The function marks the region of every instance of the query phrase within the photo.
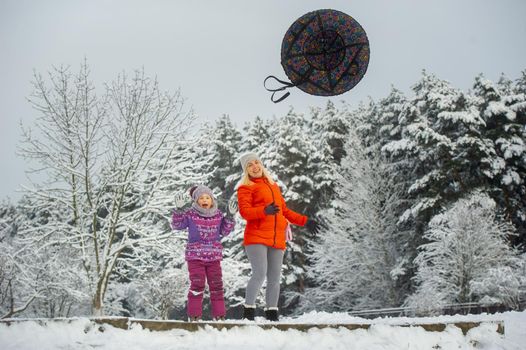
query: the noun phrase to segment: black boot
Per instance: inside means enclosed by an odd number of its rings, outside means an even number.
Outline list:
[[[272,321],[278,321],[279,319],[278,314],[278,310],[277,308],[273,308],[271,309],[266,309],[265,312],[265,316],[267,320]]]
[[[244,306],[243,313],[243,319],[247,319],[248,320],[253,321],[255,316],[255,311],[256,309],[254,305],[254,307],[250,307]]]

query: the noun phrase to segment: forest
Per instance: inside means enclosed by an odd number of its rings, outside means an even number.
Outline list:
[[[56,67],[46,76],[35,74],[30,102],[39,118],[36,124],[22,127],[21,153],[39,180],[24,188],[24,196],[14,203],[4,199],[0,205],[0,317],[66,317],[86,315],[114,315],[166,319],[183,315],[189,282],[184,256],[187,233],[169,229],[175,197],[199,182],[213,189],[222,211],[236,194],[236,184],[242,175],[238,157],[249,150],[257,153],[280,186],[289,207],[319,221],[323,227],[316,236],[301,227],[293,227],[294,239],[288,243],[282,277],[280,307],[283,314],[298,315],[312,310],[341,312],[390,307],[435,308],[450,304],[473,303],[519,308],[526,298],[526,70],[518,77],[492,81],[479,74],[467,92],[456,88],[446,81],[424,70],[408,95],[393,87],[388,96],[353,106],[342,100],[300,112],[291,107],[286,115],[248,117],[245,125],[235,125],[227,114],[210,123],[198,123],[196,113],[188,107],[181,91],[165,92],[156,79],[149,78],[143,70],[118,75],[100,94],[91,80],[89,67],[85,62],[76,73],[69,67]],[[250,267],[242,245],[244,220],[237,214],[235,231],[224,239],[223,276],[227,309],[242,305]]]

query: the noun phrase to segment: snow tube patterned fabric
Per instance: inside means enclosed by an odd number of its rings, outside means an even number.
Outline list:
[[[332,96],[341,94],[353,88],[364,76],[368,66],[370,54],[369,42],[366,33],[359,23],[349,15],[339,11],[328,9],[322,9],[305,14],[293,23],[284,36],[281,48],[281,63],[287,76],[295,86],[307,93],[320,96]]]

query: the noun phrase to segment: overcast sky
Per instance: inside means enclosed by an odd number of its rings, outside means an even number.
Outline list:
[[[25,100],[30,93],[33,70],[44,73],[54,65],[67,64],[76,71],[85,56],[88,61],[96,87],[115,78],[118,73],[143,67],[148,75],[157,76],[162,88],[173,91],[179,88],[202,120],[213,120],[226,113],[240,126],[257,115],[265,118],[284,115],[291,106],[301,112],[308,112],[308,106],[325,106],[327,98],[308,95],[294,88],[289,98],[280,104],[272,103],[262,85],[263,79],[270,74],[286,78],[280,63],[280,47],[283,36],[291,24],[303,14],[317,9],[330,8],[344,12],[355,18],[367,32],[371,48],[371,58],[366,76],[353,90],[331,99],[335,102],[344,100],[355,106],[369,96],[375,99],[386,97],[392,84],[408,94],[424,69],[462,89],[469,89],[476,75],[482,73],[494,81],[503,73],[514,80],[526,66],[526,0],[403,0],[305,1],[193,0],[189,1],[167,0],[0,0],[0,197],[15,200],[21,196],[16,191],[25,181],[26,162],[15,155],[20,136],[19,122],[30,126],[37,115]]]

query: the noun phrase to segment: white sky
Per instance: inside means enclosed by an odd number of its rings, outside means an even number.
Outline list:
[[[143,67],[148,75],[157,76],[163,89],[172,91],[179,88],[202,119],[213,120],[226,113],[239,125],[257,115],[266,118],[284,115],[292,104],[297,111],[308,112],[308,106],[325,106],[327,98],[308,95],[294,88],[290,97],[280,104],[272,103],[262,85],[263,79],[270,74],[286,78],[280,63],[280,47],[283,36],[290,25],[303,14],[320,8],[331,8],[350,14],[365,28],[371,45],[371,58],[367,74],[353,90],[331,99],[336,102],[344,100],[354,105],[370,96],[376,99],[386,97],[392,85],[408,93],[424,69],[462,89],[469,89],[476,74],[482,73],[494,81],[503,73],[515,79],[526,66],[526,0],[407,0],[301,1],[197,0],[187,1],[165,0],[45,0],[0,0],[0,161],[3,169],[0,173],[0,198],[18,199],[20,195],[14,191],[24,182],[25,161],[14,155],[20,136],[19,121],[30,126],[36,115],[24,98],[30,95],[33,69],[44,74],[53,65],[68,64],[76,71],[84,57],[88,58],[94,83],[101,88],[103,82],[112,80],[118,73]]]

